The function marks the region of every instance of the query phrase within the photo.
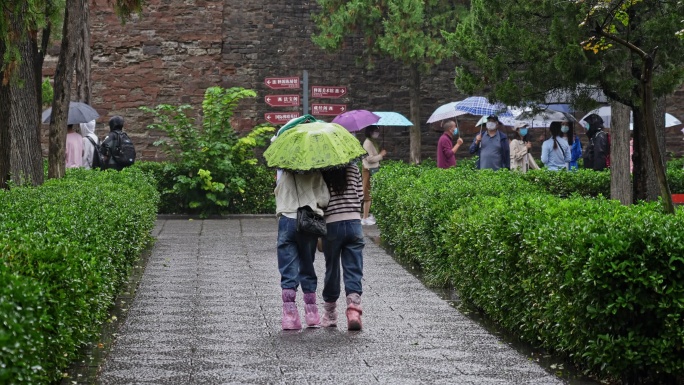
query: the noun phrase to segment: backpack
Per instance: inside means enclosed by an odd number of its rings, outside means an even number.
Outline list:
[[[96,169],[100,170],[105,168],[105,164],[103,154],[102,156],[100,145],[97,144],[93,139],[88,136],[85,137],[92,143],[94,149],[93,152],[93,157],[91,165],[91,169]]]
[[[116,147],[112,150],[112,157],[116,163],[120,166],[125,167],[132,165],[135,161],[136,156],[136,152],[135,147],[130,139],[126,133],[121,131],[121,132],[114,131],[118,134]]]

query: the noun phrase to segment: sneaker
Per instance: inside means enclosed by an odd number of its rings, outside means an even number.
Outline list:
[[[368,219],[375,223],[376,222],[376,218],[372,215],[374,214],[369,214],[368,218],[366,219]]]
[[[366,219],[366,224],[369,225],[374,225],[376,224],[376,220],[370,216],[367,218]]]
[[[369,225],[366,219],[361,219],[361,222],[362,226],[366,226]]]

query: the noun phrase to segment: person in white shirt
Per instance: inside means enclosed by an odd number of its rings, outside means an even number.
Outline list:
[[[328,188],[319,171],[303,174],[299,174],[283,171],[278,181],[275,189],[276,207],[276,215],[278,219],[278,228],[277,251],[278,267],[281,277],[280,283],[282,291],[283,308],[282,313],[282,330],[298,330],[302,327],[298,310],[295,301],[297,289],[301,285],[305,306],[305,320],[308,327],[316,327],[321,323],[316,304],[317,277],[314,267],[314,260],[318,238],[315,234],[297,231],[297,211],[299,207],[310,206],[318,215],[322,216],[330,198]]]

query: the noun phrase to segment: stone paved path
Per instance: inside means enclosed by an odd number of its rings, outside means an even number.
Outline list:
[[[244,217],[230,220],[159,220],[154,233],[157,240],[129,314],[99,375],[98,382],[104,384],[560,384],[562,382],[463,315],[423,285],[368,238],[376,228],[366,229],[367,240],[364,255],[364,331],[348,333],[342,311],[342,323],[336,328],[284,332],[280,330],[281,300],[275,250],[277,227],[275,218]],[[319,302],[324,269],[322,253],[318,253],[316,264],[319,275]],[[296,300],[303,316],[301,292]],[[337,303],[343,307],[343,298]]]

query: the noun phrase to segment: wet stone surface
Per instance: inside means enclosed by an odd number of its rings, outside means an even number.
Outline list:
[[[584,384],[559,378],[552,372],[452,306],[450,300],[427,288],[374,241],[378,236],[375,226],[365,228],[363,316],[364,329],[359,332],[347,332],[343,297],[338,302],[340,318],[337,328],[311,328],[298,331],[282,331],[280,327],[281,299],[275,251],[277,227],[276,218],[242,217],[224,220],[159,219],[155,232],[157,240],[124,323],[119,329],[110,351],[100,366],[96,382],[100,384],[457,384]],[[323,254],[317,253],[316,267],[319,275],[319,305],[324,271]],[[303,301],[298,291],[297,302],[303,322]],[[73,383],[85,383],[74,378]]]

